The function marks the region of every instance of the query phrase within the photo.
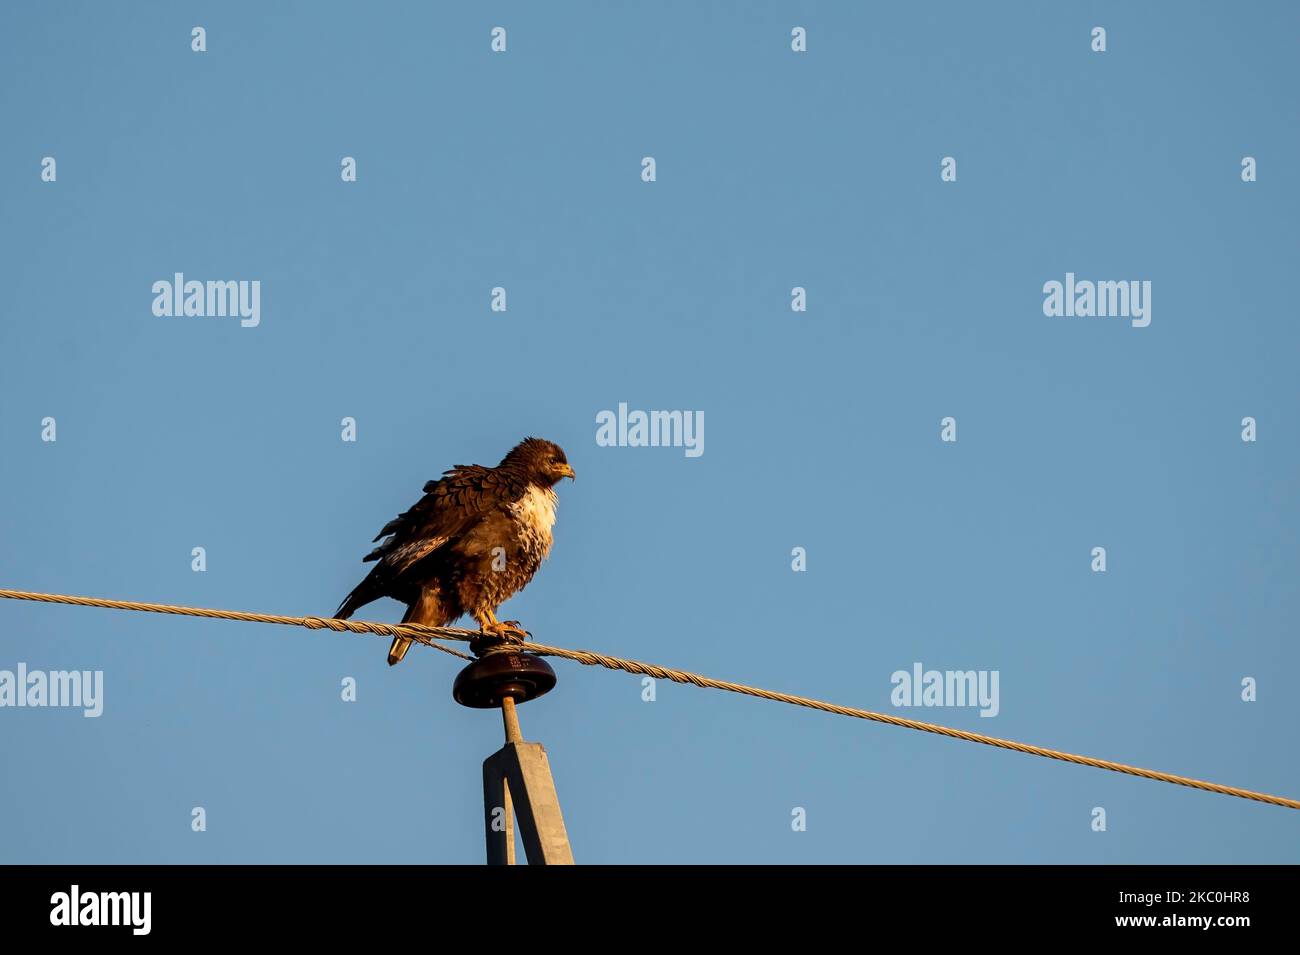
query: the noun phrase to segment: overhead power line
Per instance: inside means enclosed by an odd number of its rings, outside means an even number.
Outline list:
[[[1293,809],[1300,809],[1300,800],[1282,797],[1067,752],[873,711],[850,707],[716,679],[690,672],[583,650],[570,649],[529,642],[518,648],[532,654],[569,659],[588,666],[596,666],[706,688],[716,689],[920,731],[1023,753]],[[484,640],[481,631],[452,627],[432,627],[410,624],[394,624],[305,616],[290,616],[0,589],[1,598],[71,605],[295,626],[388,636],[406,636],[421,644],[467,659],[474,658],[435,642],[442,639],[466,642]]]

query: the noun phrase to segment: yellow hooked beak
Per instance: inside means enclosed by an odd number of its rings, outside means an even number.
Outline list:
[[[557,467],[557,473],[562,477],[566,477],[576,481],[576,473],[570,465],[566,463]]]

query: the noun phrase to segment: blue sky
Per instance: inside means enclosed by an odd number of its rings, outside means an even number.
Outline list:
[[[29,4],[0,11],[0,254],[7,265],[0,339],[0,586],[297,614],[329,614],[360,577],[369,538],[451,464],[492,463],[528,433],[562,443],[580,477],[562,487],[554,553],[531,586],[503,608],[541,639],[1293,797],[1300,796],[1295,749],[1300,508],[1296,406],[1297,9],[1289,4],[664,3],[652,4]],[[450,700],[457,661],[421,648],[390,670],[382,638],[7,602],[0,606],[0,669],[102,669],[105,712],[0,708],[0,862],[482,862],[480,762],[501,743],[500,720]],[[1297,813],[693,687],[663,685],[647,704],[638,678],[557,661],[558,689],[520,710],[526,737],[546,744],[578,862],[1297,862]],[[892,709],[890,674],[912,667],[998,670],[1001,712],[990,720],[965,707]],[[261,323],[153,316],[151,285],[173,276],[261,281]],[[1152,323],[1044,316],[1042,285],[1065,277],[1152,281]],[[596,414],[618,406],[704,411],[706,450],[597,447]],[[362,615],[396,621],[402,608],[386,600]],[[807,27],[808,53],[790,51],[791,27]],[[508,52],[490,52],[491,27],[507,28]],[[958,181],[940,182],[941,157],[957,158]],[[1241,157],[1257,158],[1258,182],[1241,182]],[[938,440],[945,415],[958,420],[957,443]],[[340,181],[341,157],[357,158],[358,181]],[[792,287],[808,289],[808,312],[791,312]],[[1107,572],[1090,572],[1092,547],[1107,548]],[[357,419],[358,441],[339,440],[342,417]],[[791,572],[791,548],[807,548],[807,572]],[[190,51],[193,26],[207,29],[207,53]],[[641,157],[656,157],[657,182],[641,181]],[[1240,440],[1242,417],[1258,420],[1258,441]],[[489,310],[495,286],[508,289],[508,311]],[[191,832],[192,807],[205,807],[208,831]],[[56,157],[57,182],[40,181],[44,156]],[[1241,701],[1242,678],[1257,679],[1258,701]],[[1089,49],[1096,25],[1107,28],[1107,52]],[[42,418],[57,419],[57,442],[41,441]],[[191,571],[193,547],[207,549],[207,572]],[[357,702],[339,699],[344,677],[357,680]]]

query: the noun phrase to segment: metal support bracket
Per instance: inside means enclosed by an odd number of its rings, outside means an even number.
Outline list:
[[[489,865],[515,865],[514,823],[516,819],[529,864],[574,865],[573,858],[546,752],[541,743],[519,741],[507,743],[483,763],[483,771],[487,860]]]

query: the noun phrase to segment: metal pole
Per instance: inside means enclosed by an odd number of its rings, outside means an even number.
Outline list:
[[[504,696],[501,705],[505,735],[506,743],[522,743],[523,739],[515,702],[512,696]]]
[[[515,847],[514,812],[509,785],[504,785],[501,791],[504,815],[505,865],[516,865]],[[501,705],[506,743],[522,743],[523,739],[515,702],[513,696],[504,696]]]
[[[459,703],[475,708],[501,708],[506,744],[483,763],[484,805],[488,864],[515,864],[514,839],[517,830],[530,864],[574,864],[546,751],[540,743],[524,741],[516,706],[542,695],[555,685],[555,674],[542,658],[515,649],[496,649],[485,652],[458,674],[452,694]]]

